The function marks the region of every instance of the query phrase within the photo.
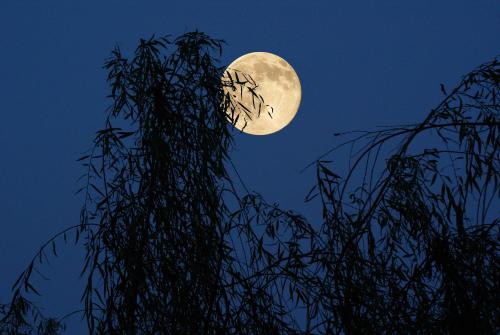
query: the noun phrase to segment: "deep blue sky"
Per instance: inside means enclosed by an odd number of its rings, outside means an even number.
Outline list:
[[[90,144],[96,130],[102,126],[108,91],[102,63],[116,44],[126,51],[134,50],[138,39],[156,33],[177,35],[197,29],[228,42],[222,59],[226,64],[244,53],[255,51],[268,51],[280,55],[292,64],[302,81],[303,99],[298,115],[288,127],[274,135],[261,137],[236,135],[233,157],[249,189],[261,192],[267,199],[308,214],[313,212],[301,202],[313,181],[310,173],[298,174],[301,169],[320,154],[337,144],[333,132],[420,121],[441,98],[439,84],[453,85],[468,71],[500,53],[500,2],[496,0],[401,1],[397,0],[359,1],[262,1],[39,1],[1,0],[0,5],[0,140],[3,146],[0,160],[0,302],[7,302],[10,286],[40,245],[55,232],[77,223],[82,198],[74,195],[78,185],[76,180],[83,170],[75,160]],[[78,308],[81,287],[77,280],[82,254],[80,248],[66,247],[62,251],[63,256],[42,270],[54,280],[39,283],[45,296],[41,299],[51,315],[61,315]],[[72,319],[69,334],[80,334],[78,322]],[[333,157],[338,164],[345,163],[345,156]]]

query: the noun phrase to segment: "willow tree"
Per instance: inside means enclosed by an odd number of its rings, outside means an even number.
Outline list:
[[[457,87],[448,92],[441,86],[444,98],[421,123],[350,135],[357,136],[345,142],[351,147],[351,165],[347,176],[343,178],[336,174],[329,163],[319,160],[317,164],[317,183],[308,197],[319,197],[323,210],[323,224],[318,238],[325,247],[316,251],[318,268],[309,290],[314,318],[314,331],[322,333],[371,334],[384,333],[403,334],[498,334],[500,330],[500,130],[500,61],[496,59],[467,74]]]
[[[245,106],[233,99],[236,94],[249,94],[264,107],[264,98],[255,93],[256,84],[248,75],[241,73],[225,77],[216,57],[220,54],[223,41],[208,38],[204,33],[194,32],[183,35],[171,42],[166,38],[142,39],[130,61],[116,48],[105,64],[110,85],[112,102],[103,129],[98,131],[93,146],[87,155],[80,158],[86,169],[81,190],[85,198],[80,224],[56,235],[46,244],[14,285],[14,296],[10,309],[2,321],[7,332],[34,331],[26,315],[29,309],[38,311],[24,296],[23,292],[35,291],[30,275],[52,246],[54,255],[56,241],[71,231],[84,241],[86,254],[81,276],[87,283],[82,298],[84,316],[91,334],[272,334],[288,332],[297,326],[284,295],[278,294],[292,278],[280,270],[282,261],[300,251],[286,246],[304,238],[311,229],[300,216],[274,208],[255,195],[239,195],[226,169],[230,164],[228,153],[231,143],[228,119],[236,122],[239,113],[247,113],[255,106]],[[58,321],[37,316],[39,330],[48,325],[57,332]],[[270,220],[255,221],[254,211]],[[271,251],[281,247],[278,257]]]

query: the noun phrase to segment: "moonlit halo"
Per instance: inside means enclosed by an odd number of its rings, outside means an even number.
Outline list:
[[[290,123],[297,113],[300,104],[301,96],[301,86],[298,76],[290,64],[280,57],[271,53],[265,52],[253,52],[244,55],[238,58],[231,63],[226,70],[226,74],[228,73],[235,77],[235,73],[245,74],[250,76],[257,86],[254,92],[263,98],[265,104],[260,111],[260,115],[257,107],[252,108],[255,103],[255,96],[253,102],[251,94],[240,94],[224,86],[225,93],[231,94],[233,99],[245,106],[251,111],[250,117],[240,108],[236,108],[234,112],[234,119],[239,118],[234,126],[238,129],[246,133],[256,135],[266,135],[274,133],[282,129]]]

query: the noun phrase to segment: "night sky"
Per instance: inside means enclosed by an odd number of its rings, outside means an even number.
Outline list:
[[[116,44],[129,56],[141,37],[170,34],[174,37],[196,29],[227,42],[220,64],[226,64],[243,54],[254,51],[268,51],[284,57],[295,69],[301,79],[302,101],[298,114],[289,126],[276,134],[260,137],[236,133],[232,151],[235,164],[249,189],[259,192],[269,201],[305,214],[314,223],[318,216],[313,206],[304,205],[303,200],[313,181],[312,169],[300,174],[302,168],[339,142],[336,132],[420,121],[441,99],[440,82],[451,88],[470,70],[500,53],[500,2],[496,0],[402,1],[398,0],[360,1],[275,1],[38,1],[2,0],[0,4],[0,140],[2,144],[0,163],[0,302],[5,303],[10,299],[10,287],[43,242],[61,229],[78,223],[82,197],[74,194],[79,185],[76,180],[85,170],[76,160],[91,145],[96,130],[102,127],[109,94],[103,62]],[[52,281],[36,280],[44,297],[34,299],[44,305],[49,316],[60,316],[80,308],[79,301],[83,285],[77,280],[84,252],[82,246],[61,245],[59,257],[41,269]],[[68,320],[68,334],[83,334],[82,323],[75,317]],[[330,157],[339,167],[346,164],[346,158],[340,155]]]

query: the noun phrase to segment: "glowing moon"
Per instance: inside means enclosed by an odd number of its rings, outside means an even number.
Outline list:
[[[267,135],[279,131],[289,124],[297,113],[301,99],[301,86],[298,76],[290,64],[279,56],[266,52],[253,52],[242,56],[233,61],[226,70],[225,76],[229,73],[234,79],[238,73],[240,78],[245,75],[249,75],[256,85],[254,92],[263,98],[262,108],[257,107],[255,97],[245,92],[241,95],[239,90],[235,91],[225,87],[225,92],[231,94],[239,107],[234,110],[234,120],[238,117],[235,127],[246,133],[256,135]]]

